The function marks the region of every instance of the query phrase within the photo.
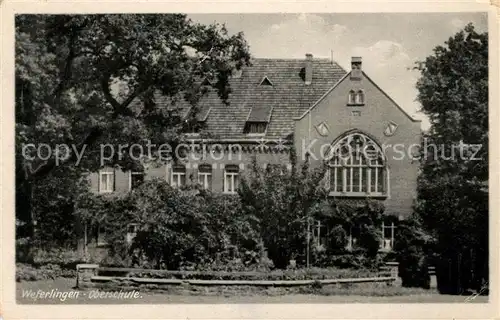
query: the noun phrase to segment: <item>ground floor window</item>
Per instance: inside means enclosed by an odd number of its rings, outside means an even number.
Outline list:
[[[385,251],[390,251],[394,249],[395,231],[396,227],[393,221],[389,224],[385,223],[382,223],[382,234],[383,236],[380,245],[380,250]]]
[[[96,240],[96,245],[99,246],[105,246],[108,244],[107,237],[108,237],[106,228],[104,225],[100,224],[97,225]]]
[[[224,193],[233,194],[237,193],[237,189],[239,184],[239,167],[235,165],[230,165],[225,167],[224,172]]]
[[[130,173],[129,180],[129,189],[131,190],[136,188],[144,182],[145,174],[144,172],[135,172],[131,171]]]
[[[174,187],[180,187],[185,185],[186,183],[186,167],[183,165],[174,165],[172,168],[171,181],[171,185]]]
[[[109,193],[114,191],[115,176],[114,171],[113,171],[104,170],[99,173],[99,192],[102,193]]]
[[[127,229],[126,240],[127,244],[131,244],[134,238],[136,237],[138,229],[138,224],[132,223],[131,223],[127,225]]]
[[[200,165],[198,168],[198,182],[202,187],[203,189],[207,190],[211,190],[212,188],[212,166],[210,165]]]

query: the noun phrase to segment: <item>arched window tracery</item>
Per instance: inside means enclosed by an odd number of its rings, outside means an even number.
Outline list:
[[[388,172],[385,157],[379,145],[369,137],[361,133],[357,132],[346,135],[335,143],[332,148],[327,162],[329,178],[329,188],[331,193],[339,195],[351,195],[382,196],[387,194],[388,184]]]

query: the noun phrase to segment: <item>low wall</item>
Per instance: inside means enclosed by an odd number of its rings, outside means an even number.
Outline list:
[[[392,275],[382,274],[376,277],[343,278],[331,279],[280,280],[208,280],[192,279],[198,276],[221,276],[225,274],[230,274],[237,277],[238,276],[261,275],[266,273],[258,272],[236,272],[232,273],[222,272],[198,272],[182,271],[160,270],[135,269],[131,268],[101,268],[97,265],[78,265],[77,270],[76,287],[112,287],[116,288],[143,287],[153,289],[170,289],[174,287],[258,287],[262,288],[277,287],[319,287],[331,285],[350,285],[368,283],[376,283],[388,285],[392,285],[397,278]],[[142,272],[152,274],[156,273],[163,274],[163,278],[145,277],[136,277],[127,275],[134,272]],[[122,273],[125,276],[106,276],[98,275],[99,271],[113,272],[118,274]]]

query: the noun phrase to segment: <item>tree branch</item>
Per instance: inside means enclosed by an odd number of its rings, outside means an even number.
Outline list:
[[[62,165],[72,161],[76,160],[76,153],[72,150],[76,148],[73,148],[69,151],[70,155],[67,159],[63,160],[59,159],[59,164],[57,163],[55,158],[50,159],[41,164],[34,170],[30,167],[29,168],[28,177],[24,180],[29,181],[36,180],[45,176],[56,167],[56,165]],[[102,135],[102,131],[100,128],[94,127],[86,136],[76,147],[77,150],[81,150],[84,145],[88,145],[92,144]]]
[[[64,67],[61,78],[57,86],[54,91],[51,95],[53,98],[53,106],[59,106],[62,94],[67,87],[68,83],[71,79],[72,73],[72,64],[77,56],[75,45],[79,31],[83,26],[79,28],[72,28],[71,34],[68,43],[69,52],[66,58]]]
[[[149,86],[147,85],[143,85],[138,88],[132,93],[121,103],[116,100],[111,93],[109,85],[109,82],[111,78],[110,74],[105,74],[101,79],[101,88],[105,98],[108,103],[110,103],[114,111],[113,118],[115,118],[120,114],[132,116],[134,114],[126,108],[141,94],[147,90]]]

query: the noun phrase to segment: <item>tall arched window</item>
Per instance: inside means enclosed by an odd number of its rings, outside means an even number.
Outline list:
[[[330,191],[333,195],[374,196],[383,196],[387,195],[388,175],[385,158],[381,149],[376,142],[367,136],[361,133],[351,133],[341,139],[332,147],[328,163],[329,183]]]

